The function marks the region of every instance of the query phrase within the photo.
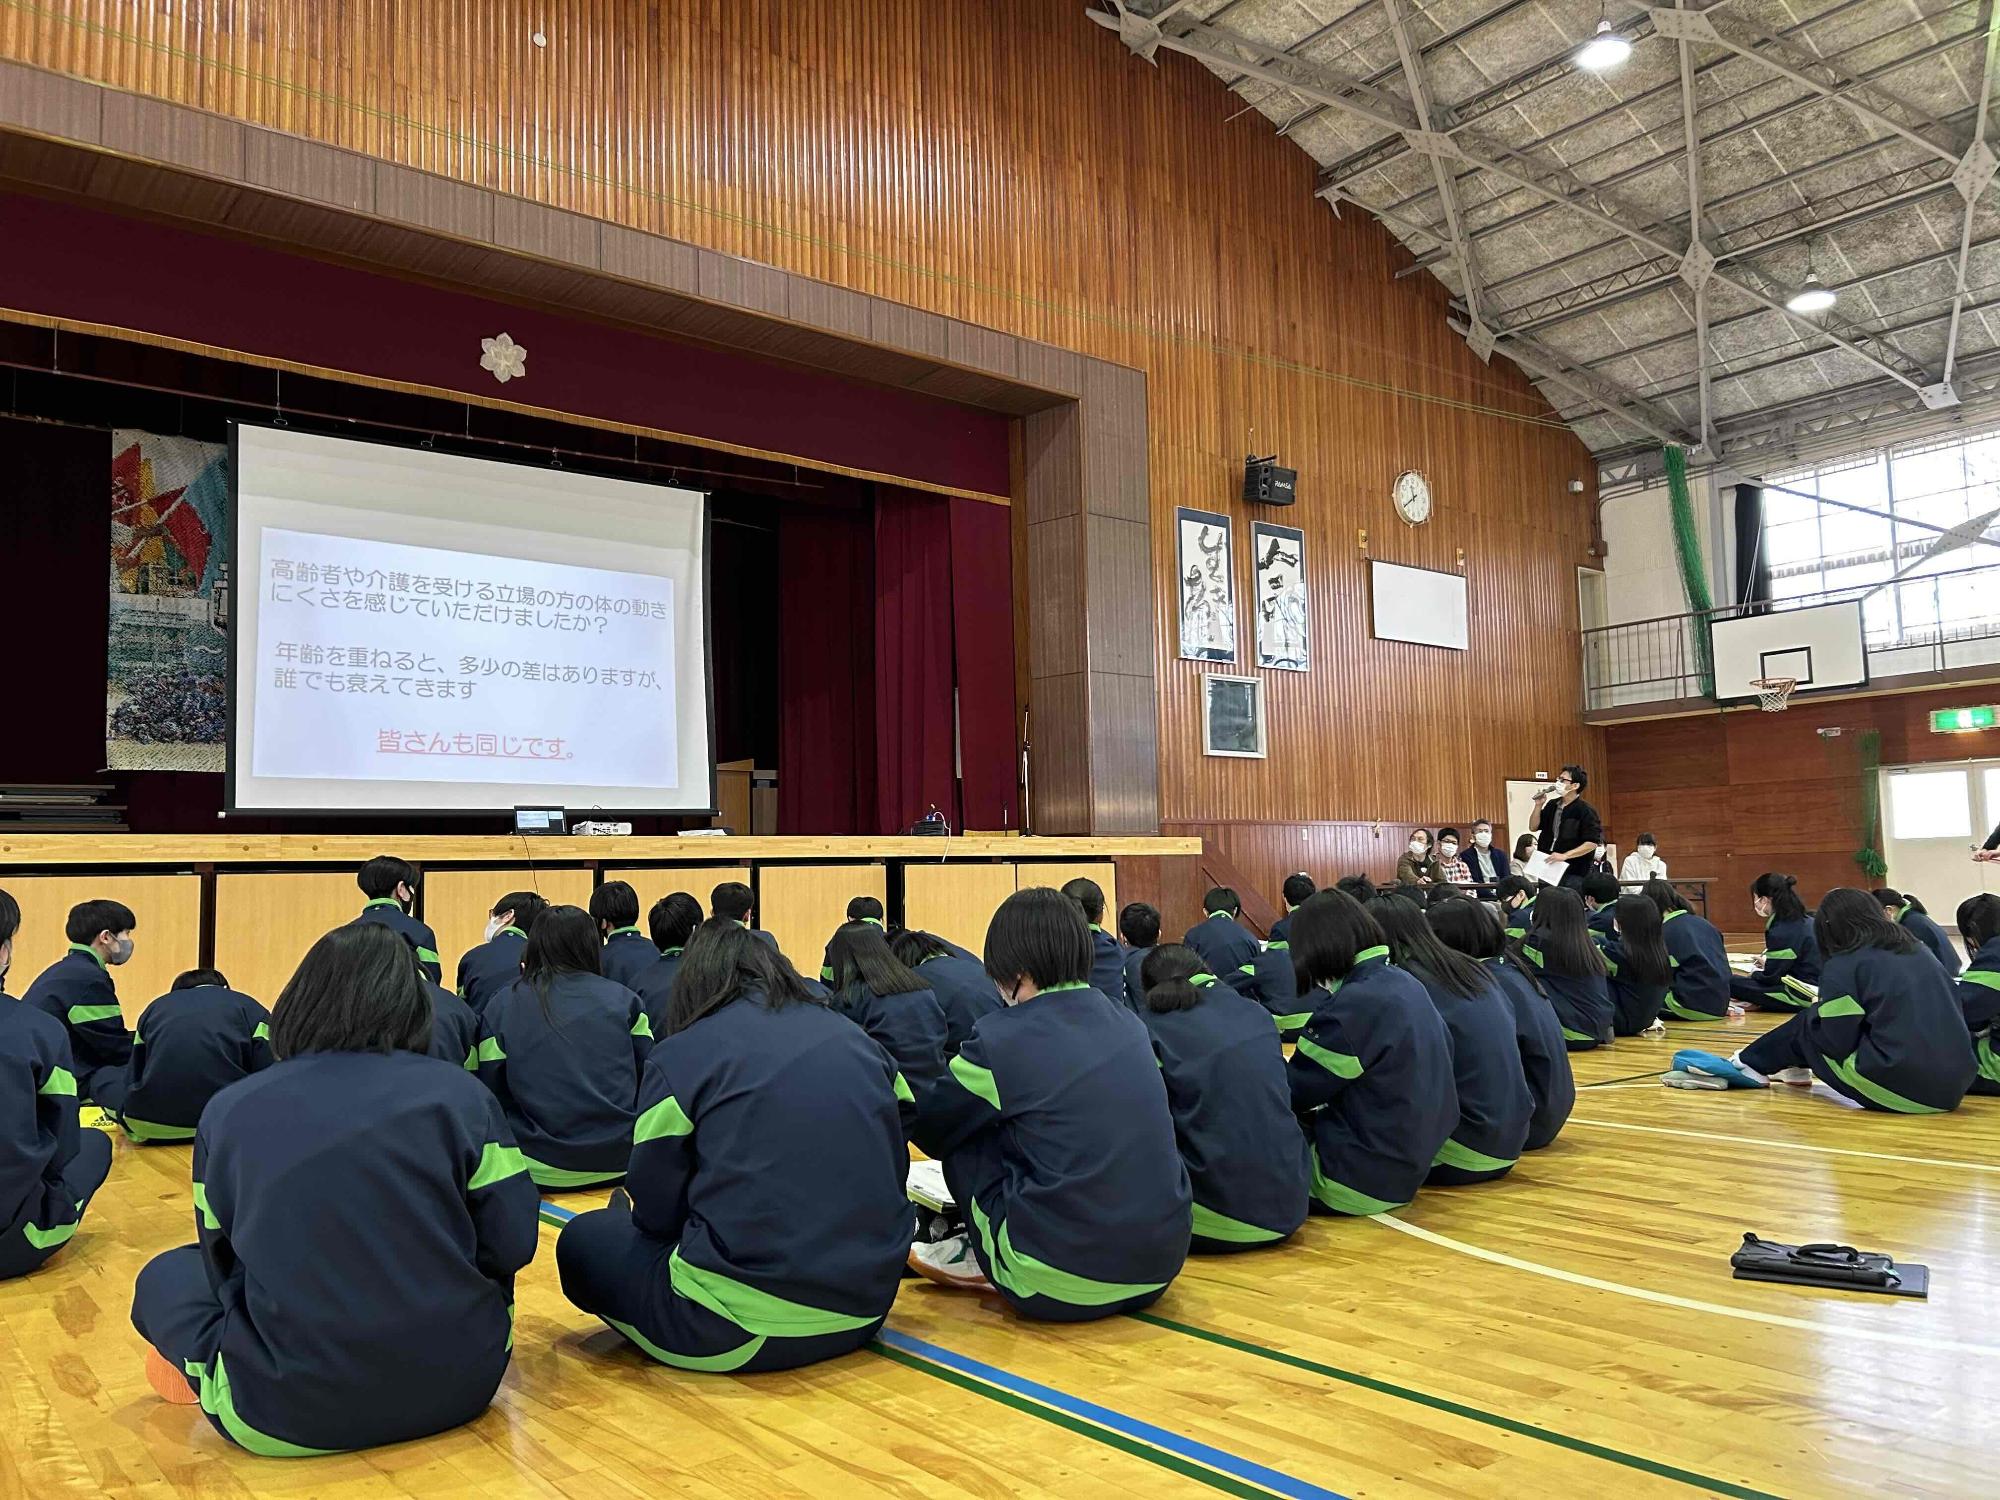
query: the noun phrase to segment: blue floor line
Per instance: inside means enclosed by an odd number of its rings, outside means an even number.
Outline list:
[[[921,1357],[1134,1439],[1295,1500],[1347,1500],[1338,1493],[1154,1425],[885,1327],[878,1335],[879,1341],[895,1349]]]

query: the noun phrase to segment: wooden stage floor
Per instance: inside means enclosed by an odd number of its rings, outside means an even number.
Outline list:
[[[1430,1192],[1383,1221],[1312,1221],[1286,1248],[1194,1261],[1150,1314],[1067,1328],[1023,1324],[977,1298],[906,1282],[882,1345],[804,1372],[743,1378],[679,1374],[650,1364],[559,1296],[550,1227],[520,1289],[515,1362],[494,1406],[472,1426],[423,1443],[318,1461],[256,1460],[228,1447],[196,1412],[151,1398],[127,1314],[133,1277],[150,1254],[191,1238],[187,1148],[119,1146],[112,1176],[79,1235],[41,1275],[0,1285],[0,1497],[156,1497],[714,1497],[1276,1495],[1380,1496],[1991,1495],[1993,1416],[2000,1397],[2000,1100],[1978,1100],[1942,1119],[1861,1116],[1789,1090],[1729,1095],[1670,1092],[1652,1077],[1677,1044],[1728,1050],[1742,1040],[1715,1026],[1578,1056],[1579,1106],[1563,1138],[1497,1185]],[[1929,1302],[1733,1283],[1725,1261],[1746,1228],[1786,1241],[1845,1241],[1932,1266]]]

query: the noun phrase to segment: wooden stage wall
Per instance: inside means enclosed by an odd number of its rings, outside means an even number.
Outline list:
[[[1036,701],[1087,703],[1071,740],[1036,744],[1050,773],[1133,786],[1136,804],[1092,803],[1085,827],[1213,826],[1220,851],[1267,888],[1296,863],[1265,852],[1298,822],[1407,823],[1499,806],[1502,779],[1576,759],[1601,770],[1603,735],[1578,723],[1579,646],[1575,567],[1592,562],[1595,468],[1520,372],[1501,358],[1483,366],[1446,325],[1446,291],[1428,274],[1394,278],[1410,257],[1365,213],[1336,218],[1313,196],[1314,164],[1193,62],[1164,54],[1150,67],[1066,0],[1000,3],[554,0],[529,21],[500,24],[479,0],[392,9],[264,0],[250,24],[214,26],[203,9],[146,0],[129,7],[0,8],[0,56],[242,119],[448,178],[693,243],[973,324],[956,359],[977,366],[980,328],[1032,338],[1144,372],[1145,475],[1030,417],[1024,459],[1081,464],[1088,528],[1046,528],[1040,552],[1016,525]],[[1298,505],[1269,515],[1306,532],[1314,668],[1265,673],[1270,759],[1225,761],[1200,754],[1198,675],[1214,667],[1177,658],[1172,510],[1191,503],[1235,516],[1239,633],[1247,654],[1254,638],[1247,509],[1234,498],[1251,448],[1299,470]],[[1463,653],[1369,639],[1365,555],[1467,573],[1472,647]],[[1397,522],[1387,495],[1400,469],[1423,469],[1436,493],[1435,519],[1414,531]],[[1061,660],[1064,621],[1077,641],[1139,609],[1153,627]],[[1158,735],[1158,813],[1122,763]],[[1091,501],[1138,482],[1150,498],[1150,538],[1114,504]],[[416,207],[376,202],[376,216],[450,214],[443,185]],[[560,263],[567,241],[555,235],[536,253]]]

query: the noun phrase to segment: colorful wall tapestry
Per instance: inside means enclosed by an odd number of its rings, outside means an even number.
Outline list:
[[[107,766],[114,770],[223,771],[227,722],[228,528],[227,450],[219,445],[128,430],[112,432],[110,501],[111,507],[110,623],[107,680]]]

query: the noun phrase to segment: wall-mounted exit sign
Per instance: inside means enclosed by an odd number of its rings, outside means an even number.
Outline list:
[[[2000,720],[2000,707],[1985,705],[1937,710],[1930,713],[1930,729],[1936,733],[1956,733],[1992,729]]]

